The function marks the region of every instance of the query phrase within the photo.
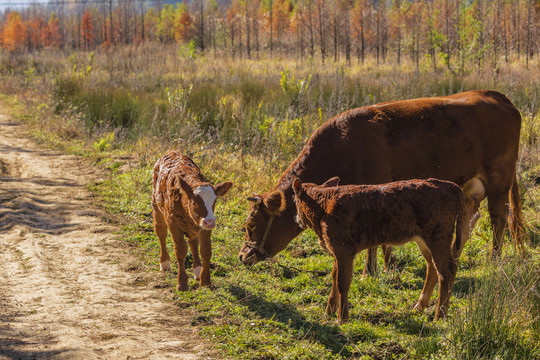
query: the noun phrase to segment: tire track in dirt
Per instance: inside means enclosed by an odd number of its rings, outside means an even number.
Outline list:
[[[23,135],[23,126],[8,119],[0,107],[0,360],[7,359],[188,359],[221,358],[206,341],[197,335],[197,328],[189,324],[193,316],[189,309],[180,313],[167,299],[171,294],[165,289],[155,289],[165,280],[162,273],[142,271],[136,257],[129,254],[125,244],[114,233],[118,229],[102,220],[106,215],[92,204],[94,200],[84,186],[97,176],[93,169],[72,156],[55,151],[41,149]]]

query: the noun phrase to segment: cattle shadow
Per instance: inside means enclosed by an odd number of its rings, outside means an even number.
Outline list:
[[[246,305],[250,311],[265,319],[275,321],[283,324],[297,331],[298,333],[298,338],[308,338],[319,343],[335,354],[347,355],[345,346],[349,341],[347,337],[342,333],[337,325],[328,325],[310,321],[298,312],[295,307],[282,303],[269,301],[260,296],[252,293],[241,287],[232,284],[228,289],[231,294],[241,303]]]
[[[452,296],[459,298],[465,298],[474,294],[475,294],[478,288],[481,287],[482,279],[480,278],[469,276],[464,277],[458,276],[454,282],[452,289]]]
[[[1,304],[0,309],[0,359],[20,359],[24,360],[35,359],[52,359],[66,352],[70,351],[70,349],[54,350],[34,350],[38,347],[45,348],[54,344],[55,339],[47,337],[38,337],[38,339],[30,333],[23,330],[14,330],[13,325],[24,320],[24,314],[13,310],[7,297],[1,295],[0,300]],[[11,308],[11,311],[7,310],[7,308]],[[36,341],[31,340],[36,338]]]
[[[5,176],[0,176],[0,182],[11,183],[28,183],[45,186],[52,187],[57,186],[74,187],[81,186],[73,181],[68,179],[62,178],[58,178],[54,180],[38,177],[21,178]]]
[[[41,199],[38,193],[26,190],[12,190],[8,192],[0,192],[0,232],[6,232],[18,226],[24,227],[40,233],[56,235],[68,232],[76,229],[81,225],[78,223],[70,222],[65,214],[76,210],[75,206],[67,201],[57,202],[59,201],[52,202]]]

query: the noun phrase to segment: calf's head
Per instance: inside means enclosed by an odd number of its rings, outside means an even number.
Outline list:
[[[295,220],[302,229],[305,229],[313,226],[309,220],[307,214],[319,208],[321,206],[305,192],[311,187],[322,188],[337,186],[341,178],[337,177],[333,177],[320,186],[310,183],[303,184],[299,178],[295,178],[292,183],[292,188],[294,192],[294,197],[297,213]]]
[[[225,182],[214,185],[207,183],[203,183],[193,188],[188,184],[182,178],[178,177],[183,192],[187,195],[184,203],[187,208],[187,211],[193,222],[197,224],[202,230],[212,230],[216,224],[215,216],[213,211],[217,197],[224,196],[232,186],[232,182]]]

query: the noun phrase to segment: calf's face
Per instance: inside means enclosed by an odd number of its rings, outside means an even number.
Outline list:
[[[215,216],[213,211],[217,197],[225,195],[232,186],[232,182],[226,182],[215,185],[205,184],[192,189],[184,180],[180,180],[181,185],[183,190],[186,194],[188,199],[187,203],[189,215],[196,224],[203,230],[212,230],[216,224]]]

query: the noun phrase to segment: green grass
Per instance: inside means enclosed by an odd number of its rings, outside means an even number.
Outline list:
[[[43,142],[90,159],[108,174],[90,187],[107,211],[123,216],[122,236],[150,271],[158,271],[159,246],[152,229],[150,201],[152,165],[160,155],[174,147],[192,156],[212,182],[233,180],[234,188],[215,205],[218,225],[213,233],[212,288],[200,288],[193,278],[188,292],[175,292],[175,266],[163,282],[164,295],[173,292],[172,298],[179,310],[189,308],[193,316],[191,324],[230,357],[241,359],[396,359],[476,359],[531,359],[540,357],[539,283],[540,253],[540,185],[540,133],[538,109],[540,94],[538,70],[509,67],[498,74],[486,70],[463,77],[441,72],[415,72],[408,66],[375,68],[372,62],[348,68],[336,63],[321,68],[288,60],[237,61],[205,59],[186,61],[177,58],[175,49],[150,48],[138,53],[119,47],[118,56],[77,54],[66,59],[46,53],[18,59],[0,59],[9,62],[10,71],[0,71],[0,91],[19,99],[18,117],[30,124],[34,137]],[[339,326],[335,317],[325,318],[324,311],[330,289],[332,258],[322,250],[314,233],[305,231],[274,259],[246,268],[236,258],[244,237],[243,228],[248,207],[245,196],[270,189],[316,127],[345,109],[388,100],[447,94],[474,88],[491,88],[505,93],[523,114],[523,131],[518,169],[531,256],[527,259],[515,258],[512,245],[507,245],[502,261],[490,261],[491,233],[486,207],[461,257],[448,320],[433,322],[434,304],[421,314],[411,310],[423,287],[426,265],[414,243],[396,249],[399,270],[384,273],[381,256],[376,278],[362,278],[364,254],[358,254],[350,294],[350,322]],[[27,78],[30,68],[36,68],[31,82]]]
[[[195,310],[191,324],[200,326],[200,334],[212,340],[229,356],[245,359],[282,359],[402,358],[423,359],[433,355],[437,358],[495,359],[500,358],[530,359],[540,355],[538,346],[539,328],[539,253],[533,249],[533,257],[528,260],[514,257],[510,246],[506,250],[507,256],[499,262],[489,261],[491,238],[488,218],[485,211],[463,253],[452,299],[453,303],[448,321],[433,322],[434,305],[421,314],[411,310],[422,288],[426,269],[424,261],[414,243],[396,249],[400,269],[392,273],[380,272],[376,278],[362,278],[364,256],[359,254],[355,266],[355,275],[350,292],[351,322],[339,326],[334,318],[325,318],[324,310],[331,285],[330,274],[333,259],[320,248],[315,235],[310,230],[303,233],[272,261],[260,263],[251,268],[244,267],[236,258],[243,239],[242,227],[248,204],[233,193],[218,201],[216,208],[219,225],[213,233],[212,288],[200,288],[194,279],[190,279],[190,291],[175,292],[174,299],[178,307]],[[145,257],[145,265],[157,271],[159,267],[157,241],[151,230],[149,196],[149,168],[114,176],[94,187],[110,211],[128,214],[135,222],[124,228],[123,236],[130,242],[136,243]],[[173,290],[176,280],[174,267],[165,285]]]

